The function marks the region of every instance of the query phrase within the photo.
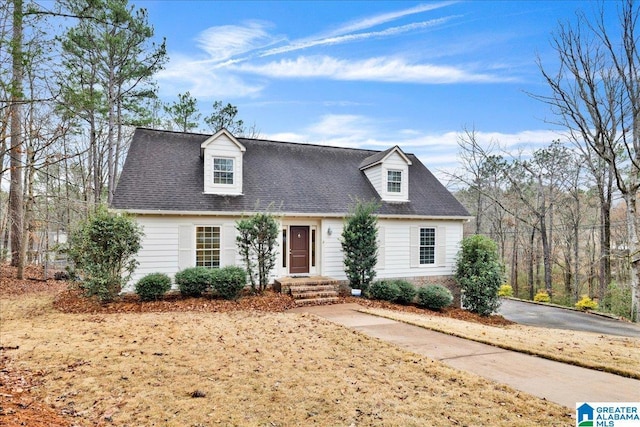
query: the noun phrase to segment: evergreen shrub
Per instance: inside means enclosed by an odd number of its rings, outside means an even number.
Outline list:
[[[171,287],[171,280],[168,275],[161,273],[153,273],[145,276],[138,281],[135,286],[135,291],[139,296],[142,301],[149,301],[156,300],[163,296]]]
[[[175,281],[182,295],[192,297],[199,297],[212,286],[213,278],[215,270],[204,267],[190,267],[175,274]]]
[[[247,273],[243,268],[235,266],[227,266],[217,270],[213,270],[213,290],[215,290],[218,296],[228,300],[235,300],[239,298],[241,292],[247,283]]]
[[[461,299],[464,308],[483,316],[487,316],[496,311],[500,304],[498,293],[499,288],[504,282],[504,266],[500,261],[496,243],[488,237],[480,235],[474,235],[463,239],[460,250],[457,256],[455,276],[462,292]]]
[[[400,293],[400,289],[395,281],[379,280],[381,281],[376,281],[371,284],[367,292],[369,298],[374,299],[382,300],[392,302],[396,301]]]
[[[395,302],[405,305],[410,304],[414,301],[417,293],[415,286],[411,283],[405,280],[397,280],[396,284],[399,290],[399,292]]]
[[[417,290],[418,305],[433,310],[439,310],[452,304],[453,302],[453,295],[449,289],[440,285],[427,285],[429,286],[422,287]]]

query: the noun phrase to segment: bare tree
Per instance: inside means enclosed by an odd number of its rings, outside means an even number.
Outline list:
[[[591,21],[582,11],[577,14],[577,23],[561,25],[552,41],[560,62],[559,70],[554,73],[546,70],[539,61],[541,71],[551,91],[551,96],[536,96],[553,107],[562,125],[566,127],[575,143],[584,147],[604,162],[611,170],[618,190],[625,200],[627,209],[628,261],[634,272],[631,276],[632,298],[632,318],[639,322],[638,310],[640,306],[640,250],[637,206],[640,187],[640,53],[636,28],[640,11],[640,5],[632,0],[624,0],[620,2],[618,28],[612,29],[607,27],[603,7]]]

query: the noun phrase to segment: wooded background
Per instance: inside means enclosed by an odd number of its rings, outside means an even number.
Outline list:
[[[621,0],[617,27],[606,26],[603,11],[588,16],[579,12],[575,24],[560,24],[551,39],[560,65],[550,68],[538,59],[541,79],[547,83],[547,91],[529,95],[548,105],[565,136],[534,152],[505,152],[498,141],[487,147],[477,142],[475,129],[462,129],[459,135],[460,172],[452,176],[456,195],[476,218],[468,224],[465,232],[486,234],[497,241],[509,281],[518,297],[531,298],[541,288],[551,294],[554,302],[572,305],[583,293],[598,299],[602,308],[630,318],[638,318],[640,269],[639,222],[637,208],[640,184],[640,57],[636,30],[640,7],[631,0]],[[205,129],[214,132],[223,127],[240,136],[256,137],[259,132],[239,119],[237,107],[216,100],[211,115],[203,118],[191,93],[177,94],[175,103],[161,103],[154,76],[167,61],[164,41],[158,43],[146,11],[124,0],[63,0],[39,4],[13,0],[0,4],[0,256],[22,270],[25,263],[49,263],[76,223],[112,198],[134,126],[186,131]]]

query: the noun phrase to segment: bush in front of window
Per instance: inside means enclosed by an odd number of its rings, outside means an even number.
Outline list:
[[[429,286],[422,287],[417,290],[418,305],[432,310],[440,310],[452,304],[453,302],[453,295],[449,289],[440,285],[427,285]]]
[[[247,273],[243,268],[235,266],[226,266],[217,270],[211,270],[214,272],[213,283],[212,287],[218,296],[228,300],[234,300],[238,299],[247,282]]]
[[[175,274],[175,281],[182,295],[190,297],[199,297],[212,286],[214,270],[204,267],[191,267],[193,268],[188,268]]]
[[[455,275],[456,280],[462,292],[461,296],[463,307],[482,316],[487,316],[494,312],[500,305],[498,294],[499,287],[504,283],[504,267],[500,260],[496,243],[488,237],[480,235],[474,235],[462,239],[461,248],[457,256]]]
[[[392,302],[396,301],[400,293],[400,290],[396,282],[397,281],[385,280],[376,281],[371,284],[367,292],[368,298],[373,299],[382,300]]]
[[[411,304],[414,300],[416,296],[417,292],[415,286],[411,283],[405,280],[397,280],[396,284],[399,290],[398,296],[395,301],[396,302],[404,305]]]
[[[161,273],[153,273],[145,276],[135,284],[135,291],[139,296],[142,301],[150,301],[160,299],[171,287],[171,280],[168,275]]]

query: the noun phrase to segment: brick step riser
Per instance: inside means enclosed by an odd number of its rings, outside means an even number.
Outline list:
[[[295,300],[296,305],[300,306],[301,305],[313,305],[338,302],[339,298],[337,297],[327,297],[325,298],[303,299],[299,299]]]
[[[332,292],[314,292],[296,293],[292,293],[291,296],[295,299],[307,299],[316,298],[333,297],[337,297],[338,293],[334,291],[330,291]]]
[[[291,287],[290,290],[292,292],[315,291],[335,291],[336,287],[335,286],[327,285],[310,285],[306,286],[303,286]]]

